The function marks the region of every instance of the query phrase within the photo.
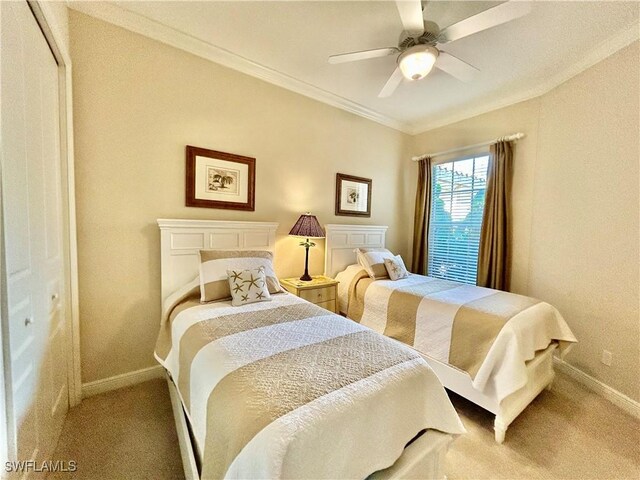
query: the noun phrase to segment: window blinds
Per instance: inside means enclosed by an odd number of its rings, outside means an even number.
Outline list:
[[[489,159],[489,154],[482,154],[432,166],[432,175],[431,206],[428,245],[428,275],[434,277],[472,284],[476,284],[478,253],[485,198],[487,170]]]

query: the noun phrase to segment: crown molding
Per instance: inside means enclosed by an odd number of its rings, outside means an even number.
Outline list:
[[[413,124],[409,131],[410,135],[416,135],[486,113],[541,96],[557,87],[591,67],[629,45],[640,38],[640,22],[634,24],[614,35],[583,56],[576,62],[556,74],[540,85],[500,100],[486,103],[479,107],[467,109],[455,114],[441,116],[436,120],[429,120]]]
[[[182,50],[275,85],[410,135],[416,135],[486,113],[541,96],[640,38],[640,24],[636,23],[609,38],[584,55],[577,61],[539,85],[499,100],[484,103],[480,106],[461,110],[456,113],[413,123],[402,122],[368,108],[360,104],[307,83],[238,55],[117,5],[105,2],[67,1],[67,7]]]
[[[272,69],[178,30],[114,4],[103,2],[69,1],[66,5],[74,10],[134,32],[248,75],[367,119],[408,134],[411,129],[410,125],[387,116],[340,96]]]

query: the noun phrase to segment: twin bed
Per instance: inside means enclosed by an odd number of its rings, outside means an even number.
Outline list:
[[[392,298],[421,292],[455,290],[455,286],[419,287],[427,277],[414,276],[394,282],[382,280],[370,282],[356,273],[354,248],[383,248],[386,227],[327,225],[325,275],[343,277],[339,302],[355,321],[338,316],[287,293],[275,293],[269,301],[234,307],[228,301],[200,304],[197,280],[200,249],[274,251],[276,223],[160,220],[163,316],[155,357],[166,369],[186,476],[194,478],[444,478],[443,457],[454,436],[465,431],[441,384],[496,414],[496,439],[502,442],[507,425],[553,379],[552,356],[557,346],[574,340],[561,318],[547,321],[550,330],[518,355],[509,350],[531,331],[514,329],[510,338],[494,342],[504,346],[503,351],[488,349],[495,368],[485,368],[481,361],[473,376],[447,363],[447,355],[422,351],[420,315],[415,315],[409,329],[415,333],[409,342],[406,333],[390,335],[385,323],[397,321],[388,312],[394,309]],[[522,364],[516,382],[506,386],[495,377],[508,377],[509,365]],[[442,330],[454,322],[445,318]],[[544,342],[545,335],[560,342]],[[462,352],[470,349],[460,342]],[[501,355],[510,361],[500,362]]]
[[[160,220],[163,315],[155,355],[167,372],[186,478],[444,478],[443,457],[454,435],[465,431],[436,375],[415,351],[358,324],[287,293],[272,294],[271,301],[235,307],[227,301],[199,304],[199,283],[194,280],[199,268],[199,250],[209,249],[274,251],[276,223]]]
[[[339,309],[342,313],[382,334],[387,335],[415,348],[431,366],[444,386],[487,410],[495,415],[494,429],[496,442],[502,443],[509,425],[543,389],[550,387],[554,379],[553,356],[556,351],[564,356],[576,340],[566,323],[556,309],[547,303],[519,295],[417,275],[395,281],[369,279],[357,265],[355,249],[384,249],[387,227],[362,225],[326,225],[325,274],[338,280]]]

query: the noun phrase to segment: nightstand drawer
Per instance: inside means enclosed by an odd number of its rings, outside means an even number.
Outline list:
[[[336,301],[334,300],[318,303],[315,304],[331,312],[336,313]]]
[[[335,286],[328,286],[330,287],[308,289],[306,290],[301,290],[299,293],[299,297],[313,303],[317,303],[324,302],[335,299]]]

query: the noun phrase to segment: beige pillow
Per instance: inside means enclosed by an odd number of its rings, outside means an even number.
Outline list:
[[[397,255],[392,258],[384,258],[384,264],[387,271],[390,279],[395,281],[401,279],[409,277],[409,272],[408,272],[401,256]]]
[[[384,264],[384,258],[393,258],[393,254],[389,250],[375,251],[362,251],[365,249],[357,249],[357,256],[358,262],[367,272],[371,278],[376,279],[388,278],[388,274]]]
[[[270,251],[230,250],[200,250],[200,281],[201,303],[232,298],[228,281],[227,270],[249,270],[264,267],[267,288],[270,294],[278,293],[283,291],[276,276],[273,266],[273,255]]]
[[[243,270],[227,270],[228,282],[232,298],[232,306],[240,306],[263,301],[270,301],[271,297],[267,285],[264,266],[257,269]]]

